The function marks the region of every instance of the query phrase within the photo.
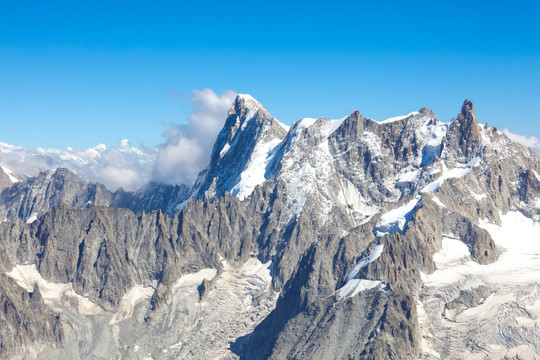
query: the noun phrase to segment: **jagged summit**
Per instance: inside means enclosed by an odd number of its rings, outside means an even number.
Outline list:
[[[364,117],[356,109],[347,117],[337,120],[307,118],[299,120],[288,127],[281,124],[257,101],[249,95],[238,95],[215,144],[209,166],[201,173],[194,187],[191,198],[221,196],[225,191],[243,198],[253,193],[255,186],[263,184],[271,178],[278,178],[285,183],[302,183],[302,179],[291,180],[299,174],[306,180],[305,170],[298,166],[305,163],[314,169],[321,168],[321,164],[328,163],[325,172],[313,178],[313,184],[325,182],[335,172],[349,173],[352,169],[340,169],[339,159],[329,162],[335,151],[350,152],[352,147],[358,147],[363,155],[356,160],[364,167],[365,176],[369,175],[376,184],[382,180],[375,174],[383,169],[394,168],[396,186],[385,186],[385,196],[381,198],[381,188],[374,189],[377,200],[373,203],[374,199],[363,189],[352,203],[362,203],[363,210],[356,214],[361,217],[372,212],[364,210],[378,203],[401,197],[420,188],[411,186],[416,181],[429,182],[432,176],[419,170],[435,162],[444,155],[450,166],[469,163],[478,153],[482,147],[482,141],[472,102],[466,99],[457,118],[449,123],[439,122],[431,110],[424,108],[406,115],[394,117],[380,122]],[[349,180],[354,184],[358,183],[360,174],[355,169]],[[328,142],[331,158],[326,152],[316,155]],[[302,192],[298,189],[290,192],[294,194]],[[350,154],[348,160],[357,156]],[[293,204],[298,200],[290,199]],[[399,175],[408,171],[408,175]],[[409,180],[413,173],[417,175]],[[417,178],[422,174],[423,180]]]
[[[459,125],[461,132],[468,136],[471,135],[478,136],[480,131],[473,104],[471,100],[466,99],[463,104],[460,112],[455,120],[456,124],[460,124]]]
[[[482,146],[482,141],[481,130],[476,117],[473,104],[471,100],[466,99],[463,104],[461,110],[455,119],[451,122],[446,136],[448,145],[458,150],[456,153],[456,160],[463,162],[467,162],[477,155]]]
[[[236,96],[236,97],[228,112],[228,115],[237,114],[235,115],[241,116],[245,115],[245,111],[250,111],[255,112],[262,109],[262,110],[266,111],[261,103],[248,94],[240,94]]]
[[[497,129],[478,125],[473,105],[468,99],[455,119],[441,123],[428,108],[380,122],[366,118],[356,110],[343,119],[304,118],[286,128],[249,95],[238,95],[213,148],[211,160],[192,189],[152,184],[138,193],[111,192],[81,180],[68,171],[58,170],[12,183],[7,173],[0,177],[5,185],[0,201],[0,257],[0,353],[0,358],[135,358],[320,359],[357,359],[518,358],[533,358],[540,348],[539,242],[540,224],[540,159],[532,151],[513,143]],[[176,213],[178,203],[189,197],[187,206]]]
[[[277,120],[258,102],[249,95],[238,95],[228,114],[229,114],[213,148],[210,163],[206,169],[202,171],[195,183],[192,198],[198,197],[221,196],[225,191],[243,197],[250,194],[253,188],[266,180],[266,166],[270,160],[271,154],[275,147],[286,135],[288,128]]]
[[[470,114],[475,117],[475,116],[474,106],[472,100],[468,99],[465,99],[462,105],[462,107],[460,113],[465,114]]]

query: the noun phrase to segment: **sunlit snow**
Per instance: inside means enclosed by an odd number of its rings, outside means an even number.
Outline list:
[[[342,287],[335,292],[339,300],[348,297],[353,297],[360,293],[361,291],[378,287],[383,290],[385,286],[380,281],[376,280],[356,279],[356,277],[362,268],[378,259],[382,253],[385,246],[381,244],[376,246],[374,250],[366,257],[359,260],[353,269],[347,274],[346,283]]]
[[[230,148],[230,147],[229,143],[226,143],[223,147],[221,151],[220,152],[220,158],[222,158],[227,152]]]
[[[27,218],[26,223],[29,224],[30,224],[37,220],[38,213],[34,212]]]
[[[460,241],[447,238],[443,239],[442,249],[434,255],[438,270],[431,274],[423,276],[425,284],[429,286],[440,286],[451,283],[472,275],[480,277],[487,282],[512,285],[517,283],[540,282],[540,224],[535,222],[518,212],[509,212],[501,217],[502,227],[486,222],[481,222],[480,226],[489,232],[501,252],[498,261],[488,265],[481,265],[471,259],[467,246]]]
[[[9,169],[10,168],[4,167],[3,166],[1,167],[4,173],[8,176],[10,180],[13,184],[19,182],[20,180],[16,177],[14,172]]]
[[[443,162],[443,173],[437,180],[433,181],[422,188],[420,192],[422,193],[438,191],[438,190],[444,181],[451,178],[461,178],[468,174],[472,169],[474,167],[479,165],[481,158],[478,156],[474,158],[467,164],[461,164],[451,169],[447,169]]]
[[[406,115],[392,117],[379,122],[382,124],[394,122],[405,119],[411,116],[420,114],[416,111],[414,112],[412,112]]]
[[[141,285],[136,285],[130,289],[122,298],[118,312],[113,316],[109,322],[109,325],[114,325],[132,316],[135,306],[141,302],[150,300],[154,292],[154,288],[150,287],[145,287]]]
[[[437,270],[431,274],[422,274],[422,279],[425,285],[421,298],[417,302],[418,314],[422,335],[422,353],[427,354],[434,354],[452,344],[452,352],[462,358],[485,358],[485,354],[489,353],[489,359],[522,358],[534,358],[535,346],[529,339],[537,338],[540,325],[540,300],[538,290],[540,279],[540,224],[515,211],[500,216],[501,227],[481,220],[480,226],[488,231],[501,252],[497,261],[487,265],[481,265],[472,259],[468,246],[459,240],[447,237],[443,238],[441,250],[433,255]],[[487,297],[479,299],[479,303],[472,307],[464,306],[449,309],[444,306],[465,291],[476,289],[480,286],[486,286],[489,290]],[[481,348],[472,347],[468,344],[482,344]]]
[[[272,158],[275,148],[281,143],[280,139],[276,138],[263,144],[259,144],[256,146],[246,167],[240,176],[240,180],[231,190],[231,194],[235,195],[242,199],[251,194],[256,186],[262,184],[267,180],[265,175],[267,166]]]
[[[395,209],[389,211],[383,214],[380,219],[376,226],[377,235],[379,236],[396,232],[401,232],[404,230],[405,226],[409,220],[410,216],[421,200],[421,196],[417,196],[411,200],[407,203]]]
[[[354,278],[362,268],[368,264],[373,262],[380,257],[385,246],[381,244],[376,246],[374,250],[371,252],[367,258],[363,258],[358,261],[358,262],[348,275],[346,279],[346,281],[348,281]]]
[[[75,300],[78,304],[78,312],[83,315],[95,315],[103,313],[103,309],[94,303],[89,299],[78,294],[74,291],[71,283],[50,283],[43,279],[37,270],[35,264],[29,265],[16,265],[7,275],[16,281],[17,284],[29,292],[33,292],[36,284],[44,300],[47,305],[60,306],[63,296]]]
[[[173,284],[172,289],[173,291],[182,287],[198,285],[201,284],[204,279],[209,280],[213,279],[217,273],[217,269],[208,268],[206,269],[202,269],[194,273],[190,273],[186,274],[181,277]]]

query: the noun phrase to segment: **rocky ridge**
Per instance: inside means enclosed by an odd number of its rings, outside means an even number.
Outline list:
[[[27,221],[32,221],[54,207],[63,203],[72,208],[81,208],[90,205],[129,209],[136,213],[147,212],[159,209],[170,215],[174,214],[177,210],[178,205],[185,201],[189,197],[190,188],[185,185],[170,185],[150,183],[143,189],[133,192],[129,192],[119,189],[114,192],[109,191],[105,186],[99,183],[92,183],[79,178],[70,170],[63,168],[42,172],[35,176],[14,183],[8,182],[0,193],[0,217],[11,220],[18,218]],[[3,171],[0,175],[0,185],[2,180]]]
[[[444,345],[428,331],[436,321],[440,305],[456,316],[467,309],[482,306],[500,287],[488,282],[472,290],[455,283],[442,304],[428,306],[441,290],[425,279],[448,265],[438,260],[449,237],[466,247],[469,260],[481,267],[499,263],[502,251],[493,238],[489,224],[502,225],[505,214],[517,211],[535,221],[540,221],[540,161],[534,152],[511,142],[497,129],[478,124],[471,101],[466,100],[456,119],[444,124],[425,108],[405,116],[379,122],[365,118],[357,111],[340,120],[302,119],[289,128],[279,123],[254,99],[246,95],[237,97],[215,145],[209,166],[202,172],[192,190],[155,185],[140,193],[108,192],[104,187],[79,180],[66,170],[57,170],[5,187],[0,204],[8,220],[0,223],[0,255],[11,293],[27,282],[12,270],[31,263],[47,283],[70,284],[75,294],[50,297],[39,303],[50,312],[21,307],[38,329],[57,329],[38,336],[23,332],[19,343],[0,346],[1,354],[91,358],[162,358],[219,356],[250,359],[327,358],[449,358],[460,355]],[[218,321],[211,309],[219,305],[229,290],[243,295],[230,305],[251,319],[244,324]],[[247,288],[243,280],[253,275],[249,270],[231,280],[231,272],[246,264],[266,264],[271,268],[271,279],[254,276]],[[534,336],[514,336],[511,324],[507,335],[533,352],[537,349]],[[472,356],[485,352],[476,338],[466,347]],[[208,330],[195,334],[192,329],[209,329],[218,323],[219,340]],[[82,303],[95,310],[91,315],[80,308]],[[196,340],[204,351],[186,345]],[[35,221],[25,223],[35,213]]]

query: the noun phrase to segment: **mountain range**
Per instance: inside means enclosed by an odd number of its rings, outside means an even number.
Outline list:
[[[466,99],[455,119],[443,123],[427,108],[380,122],[363,117],[357,110],[339,120],[305,118],[287,126],[277,120],[250,95],[237,96],[214,145],[209,163],[192,186],[151,183],[139,191],[108,190],[103,184],[88,182],[63,167],[30,177],[2,168],[0,177],[0,263],[0,357],[8,359],[300,359],[535,359],[540,352],[540,160],[536,152],[511,141],[498,128],[478,123],[472,102]]]

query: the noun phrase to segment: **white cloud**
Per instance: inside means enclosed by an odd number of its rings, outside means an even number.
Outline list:
[[[98,170],[97,175],[107,183],[109,188],[114,189],[121,187],[127,189],[133,190],[139,188],[146,183],[142,180],[140,176],[140,172],[130,168],[125,168],[108,165]]]
[[[509,139],[522,145],[530,148],[540,155],[540,138],[533,136],[528,137],[523,135],[516,134],[511,132],[507,129],[506,128],[501,131],[509,138]]]
[[[40,170],[47,170],[62,167],[68,168],[84,179],[101,182],[112,190],[122,187],[127,190],[135,190],[142,187],[151,180],[164,183],[192,185],[199,171],[208,165],[213,144],[226,119],[227,111],[233,102],[236,95],[234,91],[226,91],[220,95],[209,89],[194,90],[194,95],[188,98],[193,108],[187,125],[171,124],[164,134],[165,141],[154,149],[140,149],[130,145],[128,139],[123,139],[118,147],[101,144],[89,149],[75,149],[70,147],[63,149],[23,148],[0,142],[0,165],[8,168],[17,174],[32,176]]]
[[[210,89],[204,89],[200,91],[194,89],[194,94],[190,99],[193,108],[188,125],[172,124],[164,134],[166,141],[158,147],[157,161],[153,173],[153,181],[175,184],[179,183],[192,184],[199,171],[206,167],[209,162],[213,145],[219,132],[223,126],[228,110],[237,94],[232,91],[226,91],[222,94],[218,95]]]
[[[130,147],[127,140],[123,140],[120,147],[107,147],[101,144],[93,148],[85,149],[57,149],[29,148],[17,147],[0,142],[0,165],[7,167],[18,174],[32,176],[40,170],[47,170],[62,167],[68,168],[84,179],[102,182],[109,188],[114,190],[121,186],[126,189],[133,190],[141,187],[150,180],[151,171],[150,170],[155,162],[155,152],[151,151],[144,152],[134,147]]]

